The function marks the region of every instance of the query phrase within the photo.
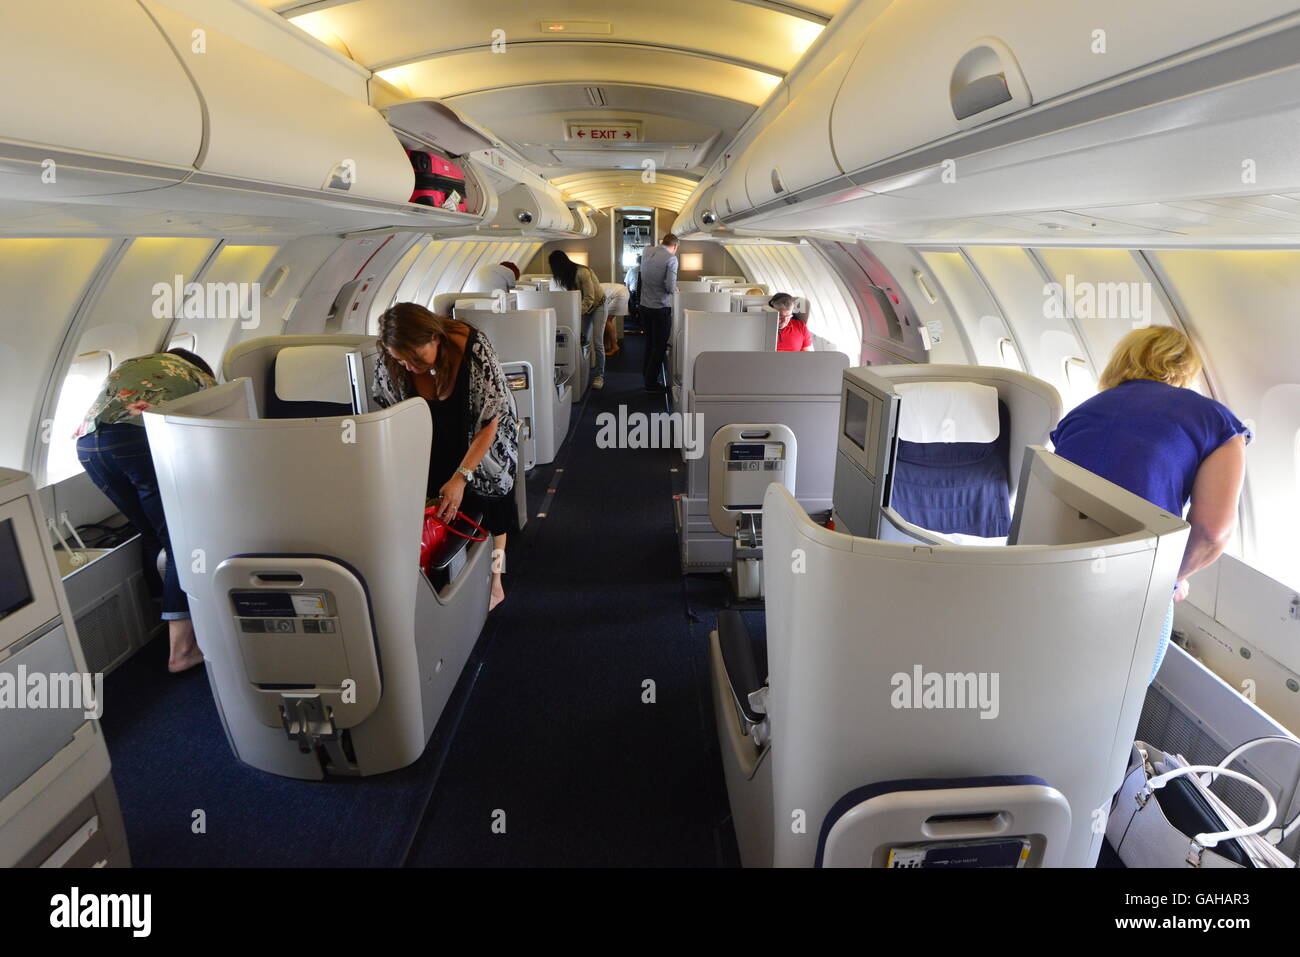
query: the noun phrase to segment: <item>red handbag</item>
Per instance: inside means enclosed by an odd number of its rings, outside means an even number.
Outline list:
[[[478,536],[463,532],[438,517],[439,505],[425,508],[420,555],[420,565],[427,575],[431,558],[440,551],[447,538],[449,533],[477,542],[486,541],[488,532],[458,510],[452,522],[463,521],[482,534]]]

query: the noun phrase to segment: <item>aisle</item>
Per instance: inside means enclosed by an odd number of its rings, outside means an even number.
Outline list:
[[[663,400],[641,390],[642,337],[627,336],[623,351],[608,364],[606,389],[592,394],[557,465],[546,515],[527,531],[518,568],[506,572],[507,601],[493,614],[476,654],[482,666],[407,860],[407,865],[624,866],[711,866],[729,861],[725,800],[714,740],[707,676],[707,647],[688,625],[670,503],[678,458],[672,450],[601,449],[596,446],[597,416],[626,404],[629,413],[663,411]]]

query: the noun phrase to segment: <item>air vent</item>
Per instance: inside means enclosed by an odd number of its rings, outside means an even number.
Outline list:
[[[75,620],[76,626],[89,672],[109,672],[131,652],[132,646],[129,633],[123,612],[123,602],[120,592],[114,592],[109,598],[90,609]]]
[[[604,93],[602,89],[598,87],[586,87],[585,92],[591,104],[596,107],[603,107],[607,105]]]

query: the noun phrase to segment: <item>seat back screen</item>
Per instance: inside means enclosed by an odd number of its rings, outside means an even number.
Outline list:
[[[33,596],[18,544],[13,521],[5,519],[0,525],[0,621],[33,602]]]

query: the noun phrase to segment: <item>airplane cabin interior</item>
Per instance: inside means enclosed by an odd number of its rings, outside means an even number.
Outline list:
[[[770,868],[1291,868],[1300,854],[1300,11],[1295,0],[1027,2],[1023,0],[567,0],[541,5],[504,0],[9,0],[0,23],[0,728],[0,865],[16,868]]]

